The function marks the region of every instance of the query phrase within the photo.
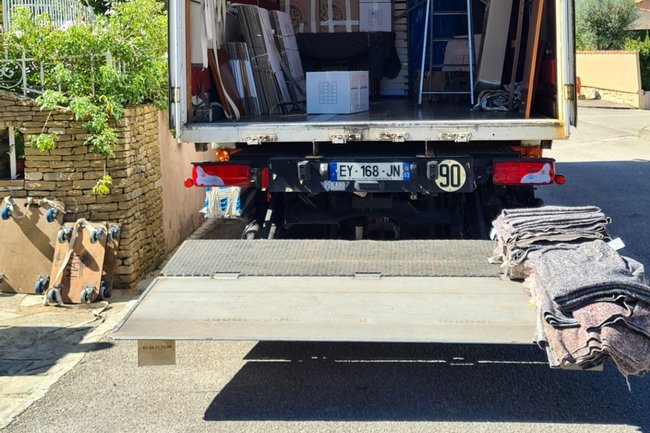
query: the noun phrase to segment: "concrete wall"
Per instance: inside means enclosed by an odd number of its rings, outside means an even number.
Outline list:
[[[179,143],[170,133],[167,126],[167,113],[159,113],[159,127],[161,166],[163,177],[162,193],[163,213],[163,225],[165,236],[165,250],[169,252],[194,231],[203,222],[203,216],[197,211],[202,208],[205,195],[203,188],[185,188],[182,181],[191,176],[191,168],[190,163],[198,160],[209,159],[213,156],[206,153],[196,153],[193,145]]]
[[[115,282],[116,288],[133,288],[140,278],[160,263],[166,252],[201,223],[197,214],[202,205],[199,189],[183,196],[182,178],[188,167],[184,165],[194,151],[193,146],[178,147],[160,123],[164,119],[152,106],[139,106],[126,109],[123,117],[113,124],[119,139],[114,151],[115,158],[107,160],[89,150],[84,141],[87,135],[85,130],[66,109],[50,113],[39,110],[30,99],[0,90],[0,129],[11,127],[24,133],[26,138],[24,180],[0,181],[0,195],[29,196],[37,198],[45,197],[62,201],[66,208],[65,221],[74,221],[81,217],[91,221],[108,221],[122,223],[122,229]],[[56,148],[50,151],[40,152],[29,147],[29,136],[42,132],[45,124],[45,132],[57,134]],[[91,190],[106,169],[113,179],[111,193],[105,196],[94,195]],[[176,208],[179,201],[182,209]]]
[[[644,105],[644,94],[641,83],[639,55],[638,51],[578,51],[577,56],[577,76],[581,79],[582,89],[581,94],[587,97],[596,96],[601,99],[628,105],[642,109]]]

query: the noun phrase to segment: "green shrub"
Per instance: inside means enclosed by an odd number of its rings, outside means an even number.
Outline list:
[[[68,107],[89,133],[85,143],[92,151],[109,158],[114,156],[113,149],[117,141],[117,136],[110,124],[111,119],[122,117],[125,106],[150,103],[162,110],[167,106],[167,18],[162,3],[156,0],[131,0],[123,3],[117,3],[103,15],[97,16],[94,22],[69,22],[58,28],[54,28],[49,17],[44,14],[34,18],[27,8],[19,8],[13,12],[11,29],[0,37],[10,57],[18,58],[24,56],[35,59],[33,63],[28,65],[28,83],[33,87],[44,79],[45,91],[35,101],[43,109],[52,110],[59,106]],[[43,134],[31,139],[32,146],[41,150],[54,148],[55,135]],[[103,182],[96,190],[108,194],[108,182]],[[39,76],[42,64],[44,77]]]
[[[638,50],[640,55],[640,63],[642,86],[644,90],[650,90],[650,34],[646,33],[645,38],[641,39],[628,38],[625,42],[625,50]]]
[[[576,30],[579,47],[594,50],[615,50],[623,48],[630,26],[638,19],[639,13],[638,7],[633,0],[576,0]]]

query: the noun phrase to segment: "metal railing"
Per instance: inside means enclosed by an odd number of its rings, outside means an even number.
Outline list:
[[[27,57],[24,53],[19,56],[10,56],[7,49],[3,47],[0,56],[0,89],[11,91],[17,93],[22,93],[24,96],[37,95],[42,93],[45,86],[44,68],[43,64],[32,58]]]
[[[43,61],[31,57],[23,52],[17,54],[15,49],[11,52],[7,46],[0,45],[0,89],[32,97],[42,94],[45,88],[62,90],[62,83],[53,80],[52,73],[47,78],[45,73],[54,67],[53,61]],[[90,71],[99,71],[103,65],[110,65],[120,72],[124,71],[124,64],[114,60],[108,51],[107,53],[84,56],[57,56],[57,63],[62,61],[66,64],[72,65],[80,61],[87,63]],[[93,95],[95,91],[93,73],[91,73],[90,91]]]
[[[11,17],[13,10],[19,7],[27,7],[31,11],[33,16],[35,17],[43,13],[47,13],[51,19],[54,27],[59,27],[68,22],[74,22],[81,18],[87,20],[92,19],[93,15],[92,9],[81,4],[79,0],[2,0],[3,10],[3,28],[6,30],[10,28],[11,21]]]

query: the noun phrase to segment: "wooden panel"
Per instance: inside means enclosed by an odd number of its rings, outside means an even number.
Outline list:
[[[522,85],[522,100],[519,108],[524,112],[526,119],[531,117],[534,99],[536,79],[539,69],[539,59],[541,55],[540,51],[544,47],[540,43],[540,39],[544,6],[544,0],[533,0],[531,8],[530,20],[526,51],[526,56],[524,66],[524,75]]]
[[[106,285],[108,287],[112,287],[116,268],[118,263],[117,256],[119,245],[119,235],[121,231],[121,225],[112,223],[108,225],[109,233],[113,230],[117,229],[117,236],[109,236],[106,241],[106,247],[103,270],[102,271],[102,280]]]
[[[58,215],[55,221],[48,223],[46,219],[47,206],[34,205],[26,207],[27,199],[13,199],[17,209],[14,215],[7,220],[0,220],[0,273],[4,275],[3,281],[0,285],[0,291],[16,293],[34,293],[35,283],[40,276],[47,277],[50,272],[57,234],[62,224],[62,212]],[[62,203],[54,203],[63,208]]]
[[[91,231],[84,227],[78,229],[78,234],[72,245],[68,241],[56,243],[50,279],[50,287],[59,287],[63,303],[81,303],[81,292],[87,287],[93,287],[94,298],[98,298],[102,277],[102,271],[105,257],[106,239],[105,233],[96,243],[91,242]],[[72,230],[76,223],[66,223],[64,226]],[[68,256],[69,248],[72,248],[72,254]],[[61,267],[65,269],[60,272]]]

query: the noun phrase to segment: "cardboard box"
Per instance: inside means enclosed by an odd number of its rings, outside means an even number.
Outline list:
[[[443,64],[448,65],[469,65],[469,52],[467,35],[455,40],[450,41],[446,44]],[[481,41],[481,35],[479,34],[474,35],[474,41],[473,45],[475,57],[474,62],[476,68],[478,65],[478,53]],[[469,66],[445,66],[441,69],[446,72],[457,71],[469,71]]]
[[[307,114],[346,114],[367,111],[369,107],[369,76],[368,71],[329,71],[325,72],[307,72]]]
[[[392,5],[390,1],[376,1],[368,2],[362,0],[359,4],[359,15],[360,25],[359,27],[361,32],[390,32],[392,28]]]

